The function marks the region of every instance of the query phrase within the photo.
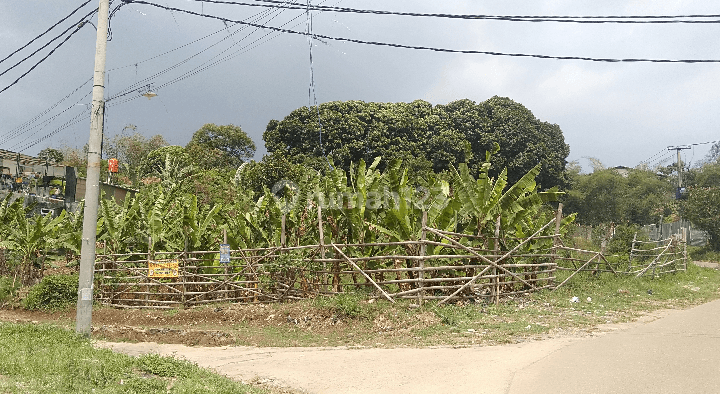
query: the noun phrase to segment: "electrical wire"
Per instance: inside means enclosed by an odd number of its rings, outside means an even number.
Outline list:
[[[234,1],[210,0],[190,0],[218,4],[257,7],[272,7],[301,10],[316,11],[326,11],[347,13],[405,16],[474,20],[490,20],[524,22],[543,22],[588,23],[598,24],[603,23],[649,23],[656,24],[679,23],[708,23],[715,24],[720,23],[720,14],[700,15],[661,15],[615,16],[561,16],[501,15],[428,13],[408,12],[403,12],[380,10],[360,9],[341,7],[313,5],[307,6],[301,3],[285,3],[275,0],[257,0],[253,3]],[[685,19],[716,18],[713,20],[687,20]],[[132,0],[122,0],[130,2],[137,2]]]
[[[667,152],[667,150],[668,149],[664,148],[662,149],[653,155],[649,158],[638,163],[638,166],[644,164],[644,163],[648,163],[656,157],[662,154],[663,153]]]
[[[34,42],[48,33],[63,22],[68,19],[78,11],[85,6],[93,0],[88,0],[59,21],[54,24],[42,33],[34,38],[24,45],[14,51],[4,58],[0,60],[0,63],[2,63],[17,53],[21,51],[29,46]]]
[[[720,142],[720,140],[715,140],[717,141],[711,141],[699,143],[696,143],[688,144],[688,146],[696,146],[710,144],[714,144]]]
[[[90,90],[86,95],[81,98],[74,104],[64,109],[64,110],[48,119],[28,129],[22,133],[23,135],[35,130],[35,131],[26,136],[25,140],[32,138],[37,135],[48,125],[53,121],[69,111],[73,109],[78,105],[82,105],[89,109],[89,105],[79,103],[86,99],[93,93]],[[7,138],[3,143],[13,140],[21,136],[19,134],[18,136]],[[18,142],[11,147],[15,147],[20,145],[24,142]]]
[[[232,53],[211,63],[212,60],[217,58],[259,30],[257,28],[229,47],[191,70],[177,77],[158,86],[157,90],[181,81],[231,59],[256,47],[262,43],[260,41],[273,33],[268,33],[258,38]],[[125,89],[120,93],[110,98],[115,99],[134,92],[130,88],[141,86],[151,80],[175,68],[186,61],[181,62],[150,77],[146,78],[130,87]],[[114,103],[116,105],[131,101],[142,96],[138,94],[123,101]],[[268,16],[266,12],[264,15],[259,14],[253,15],[259,19]],[[300,15],[286,22],[282,26],[289,24],[300,16]],[[276,12],[276,15],[270,17],[269,22],[277,17],[281,14]],[[244,30],[248,26],[243,26],[242,28],[231,34],[234,35],[240,31]],[[229,37],[226,37],[215,45],[216,45]],[[280,10],[273,10],[271,14]],[[192,55],[191,58],[200,54]]]
[[[39,120],[77,92],[94,79],[91,77],[66,96],[28,121],[18,126],[11,130],[0,135],[2,139],[0,142],[2,144],[17,138],[39,126],[38,125],[31,127],[30,126]],[[56,115],[43,122],[46,124],[53,120],[76,105],[89,95],[87,93],[86,95],[68,108]]]
[[[138,81],[122,90],[118,93],[108,99],[107,102],[123,96],[134,93],[136,89],[145,85],[150,81],[173,70],[214,47],[220,44],[231,37],[229,36],[222,39],[216,43],[211,45],[197,53],[175,64],[140,81]],[[253,18],[258,18],[255,20],[260,20],[266,16],[271,14],[277,11],[265,11],[245,19],[248,20],[253,20]],[[249,27],[243,24],[242,27],[234,32],[233,35]],[[226,29],[222,29],[212,34],[224,31]]]
[[[78,123],[87,118],[79,119],[78,115],[66,123],[40,138],[23,146],[22,151],[26,150],[44,141],[52,136],[69,127]],[[28,137],[25,140],[39,133],[45,126],[58,117],[75,107],[78,104],[76,103],[40,124],[34,126],[25,132],[41,127]],[[271,17],[270,21],[280,15],[284,11],[275,9],[261,12],[246,19],[251,20],[254,18],[258,20],[269,16]],[[70,94],[64,99],[54,105],[49,109],[45,111],[31,120],[20,126],[21,127],[29,125],[33,123],[47,113],[84,86],[88,82],[92,80],[92,77]],[[226,31],[226,29],[221,29],[221,30],[170,51],[164,53],[148,59],[142,62],[148,61],[186,46],[215,34],[221,32]],[[129,92],[111,97],[114,98],[131,93],[138,93],[136,96],[120,102],[114,102],[113,104],[117,105],[142,97],[140,93],[135,90],[128,91]],[[211,47],[216,45],[229,38],[233,35],[248,28],[248,26],[242,25],[239,29],[227,37],[225,37]],[[209,49],[210,48],[205,48],[204,50],[197,54],[176,65],[165,70],[168,71]],[[143,85],[148,79],[138,82],[130,86]],[[242,48],[244,49],[257,42],[259,39]],[[90,93],[89,93],[82,98],[77,102],[84,100]],[[0,143],[17,138],[17,136],[15,136]],[[243,40],[250,36],[252,32],[241,39]],[[269,33],[260,38],[261,39],[272,33]],[[111,104],[106,106],[106,112],[108,107],[113,105]],[[18,143],[12,147],[18,146],[22,143]],[[285,23],[286,24],[297,18],[297,17]],[[118,68],[108,70],[108,72],[113,70],[120,69]],[[119,68],[124,68],[128,66],[124,66]],[[136,64],[132,64],[129,66],[133,66]],[[106,102],[110,100],[110,97]],[[162,74],[162,72],[157,74]],[[258,29],[253,30],[257,31]]]
[[[307,110],[312,111],[313,104],[316,109],[319,129],[319,146],[323,156],[327,162],[329,167],[331,168],[330,162],[326,154],[322,139],[323,128],[317,99],[314,68],[313,53],[313,32],[312,15],[310,11],[310,0],[307,0],[306,17],[306,32],[309,49],[310,82],[308,93],[309,105]]]
[[[661,166],[666,162],[671,159],[672,159],[673,155],[672,153],[668,152],[667,154],[652,162],[653,163],[648,166],[651,168],[656,168]]]
[[[220,33],[226,31],[226,29],[221,29],[207,35],[185,44],[165,52],[151,57],[141,61],[136,62],[123,66],[116,67],[108,70],[108,72],[111,71],[119,70],[131,67],[136,67],[139,65],[166,55],[201,41],[212,36]]]
[[[86,120],[90,120],[89,111],[87,111],[77,115],[61,126],[53,131],[22,147],[18,152],[22,152],[34,146],[39,144],[44,141],[63,130],[80,122]],[[14,146],[18,146],[17,144]]]
[[[10,88],[15,85],[22,79],[30,73],[37,67],[42,63],[49,57],[58,49],[62,46],[75,34],[86,24],[81,24],[76,27],[74,31],[42,58],[37,62],[28,70],[17,78],[17,79],[7,86],[1,90],[0,89],[0,94],[6,91]]]
[[[205,71],[224,62],[228,61],[255,48],[261,44],[277,37],[279,34],[273,36],[264,41],[263,40],[275,32],[271,32],[265,34],[226,56],[208,64],[208,62],[229,50],[230,48],[210,59],[194,69],[178,77],[159,86],[161,88],[174,84]],[[292,22],[302,16],[300,13],[299,15],[280,26],[284,26]],[[253,33],[260,29],[256,29]]]
[[[75,27],[77,32],[84,24],[85,20],[98,11],[94,10],[86,15],[77,23],[72,25],[56,36],[51,40],[44,45],[13,65],[8,68],[4,71],[0,73],[0,77],[1,77],[21,64],[42,50],[46,48],[51,44],[60,38]],[[75,33],[74,31],[71,35]],[[62,45],[61,43],[58,47]]]
[[[575,56],[559,56],[519,53],[511,53],[491,51],[465,50],[410,45],[354,39],[342,37],[335,37],[318,34],[313,34],[313,38],[320,38],[337,41],[387,47],[430,51],[448,53],[471,54],[477,54],[495,56],[517,57],[562,60],[574,60],[598,62],[621,63],[636,63],[640,62],[651,63],[720,63],[720,59],[655,59],[633,58],[599,58]],[[133,0],[133,3],[147,5],[171,11],[175,11],[197,16],[213,19],[247,25],[260,28],[272,30],[284,33],[299,35],[305,35],[303,31],[298,31],[241,21],[231,19],[207,14],[202,14],[195,12],[139,0]]]

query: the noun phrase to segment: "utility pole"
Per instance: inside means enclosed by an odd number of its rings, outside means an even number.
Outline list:
[[[682,179],[682,173],[681,154],[681,150],[686,150],[692,148],[689,146],[676,146],[674,147],[668,147],[667,150],[675,150],[677,153],[678,180],[676,192],[676,199],[681,199]]]
[[[89,336],[91,331],[93,296],[94,271],[97,223],[100,185],[99,183],[100,173],[104,112],[104,82],[108,27],[109,11],[109,0],[100,0],[99,5],[94,73],[93,94],[87,172],[83,226],[76,322],[76,332],[81,335]]]

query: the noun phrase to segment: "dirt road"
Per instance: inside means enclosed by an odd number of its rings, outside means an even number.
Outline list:
[[[157,353],[182,357],[236,379],[248,381],[258,377],[311,393],[524,393],[720,393],[720,308],[720,300],[687,310],[665,311],[651,315],[635,323],[603,327],[597,335],[580,338],[558,338],[503,346],[412,349],[278,348],[223,347],[208,348],[148,343],[101,343],[97,344],[130,354]]]

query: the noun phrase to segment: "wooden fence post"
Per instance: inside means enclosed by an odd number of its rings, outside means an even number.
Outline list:
[[[556,258],[558,252],[558,248],[562,243],[560,231],[561,227],[561,223],[563,210],[563,204],[559,202],[558,209],[556,214],[555,227],[555,232],[553,240],[552,256],[551,261],[553,264],[553,272],[548,274],[550,278],[553,277],[556,270],[555,268]],[[553,285],[552,280],[548,280],[548,285]]]
[[[186,268],[188,256],[188,241],[186,237],[184,243],[184,249],[182,265],[182,270],[179,270],[182,286],[182,292],[181,296],[182,308],[185,309],[186,307],[186,291],[187,293],[186,284]]]
[[[499,272],[495,266],[492,270],[493,280],[492,278],[494,284],[493,289],[494,302],[497,306],[499,304],[500,292],[500,281],[498,276]],[[500,242],[499,242],[501,223],[501,216],[498,216],[496,223],[494,243],[494,252],[496,260],[499,255]]]
[[[637,231],[634,235],[633,240],[631,245],[631,249],[629,255],[628,266],[627,271],[628,273],[632,271],[632,261],[634,256],[635,248],[637,240]]]
[[[682,245],[683,249],[682,252],[683,258],[682,256],[683,264],[683,270],[687,272],[687,242],[689,237],[688,235],[685,227],[683,227],[682,237],[683,237]]]
[[[148,269],[150,261],[154,260],[154,256],[152,244],[152,238],[150,235],[148,238],[148,253],[147,257]],[[149,269],[146,271],[148,278],[146,278],[146,287],[145,285],[146,290],[145,299],[147,304],[149,300],[150,287],[149,282],[150,282],[149,277]]]
[[[324,234],[322,219],[322,211],[320,203],[320,199],[318,198],[317,214],[318,216],[319,242],[320,248],[321,259],[325,259]],[[324,260],[322,264],[323,269],[323,273],[320,278],[321,284],[321,290],[330,290],[326,288],[328,275],[327,274],[327,264]]]
[[[225,266],[224,271],[225,277],[224,275],[224,280],[228,280],[230,276],[229,268],[230,262],[228,262]],[[227,229],[223,227],[223,244],[227,244],[228,240],[227,239]],[[225,298],[230,298],[230,294],[229,293],[230,287],[229,285],[225,285]]]
[[[424,267],[425,269],[424,259],[426,252],[426,247],[427,229],[426,231],[428,214],[427,211],[423,211],[421,225],[422,225],[421,236],[420,254],[419,267],[420,269],[418,273],[418,285],[420,289],[419,294],[419,305],[423,305],[424,299],[424,278],[425,274]]]

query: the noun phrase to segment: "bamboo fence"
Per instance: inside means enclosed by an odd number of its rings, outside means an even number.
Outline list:
[[[95,267],[95,297],[100,303],[121,308],[180,308],[224,302],[263,303],[302,299],[352,292],[364,292],[369,298],[382,298],[394,302],[400,299],[411,299],[420,304],[431,299],[440,304],[450,301],[467,300],[498,303],[501,298],[561,287],[580,272],[644,275],[649,272],[656,275],[684,270],[686,255],[683,240],[674,238],[655,248],[640,248],[635,241],[627,270],[609,262],[603,250],[597,251],[565,247],[560,234],[561,205],[555,217],[529,237],[520,239],[500,236],[500,220],[496,223],[494,236],[463,234],[429,227],[424,213],[419,239],[394,242],[360,243],[325,243],[320,220],[320,243],[312,245],[287,246],[283,235],[280,247],[229,250],[229,263],[220,263],[220,251],[165,252],[97,255]],[[177,271],[170,277],[152,277],[149,262],[175,262]],[[556,273],[560,270],[573,271],[562,283],[556,284]]]
[[[355,244],[321,243],[313,245],[230,250],[230,263],[219,264],[219,251],[166,252],[98,255],[95,264],[96,300],[106,305],[133,308],[175,308],[222,302],[276,302],[356,291],[366,292],[369,297],[384,298],[392,302],[398,299],[413,299],[420,303],[436,299],[439,303],[468,299],[498,302],[501,296],[518,295],[552,287],[556,270],[553,236],[541,235],[556,219],[553,219],[530,237],[523,239],[504,239],[455,233],[427,227],[424,215],[421,239],[396,242],[362,243]],[[149,262],[177,262],[177,276],[157,278],[150,275]],[[501,245],[515,245],[503,251]]]
[[[649,273],[653,277],[664,274],[687,270],[687,247],[685,231],[684,228],[682,234],[672,236],[666,239],[655,241],[643,241],[637,240],[637,233],[634,238],[629,256],[629,261],[626,273],[640,277]]]

